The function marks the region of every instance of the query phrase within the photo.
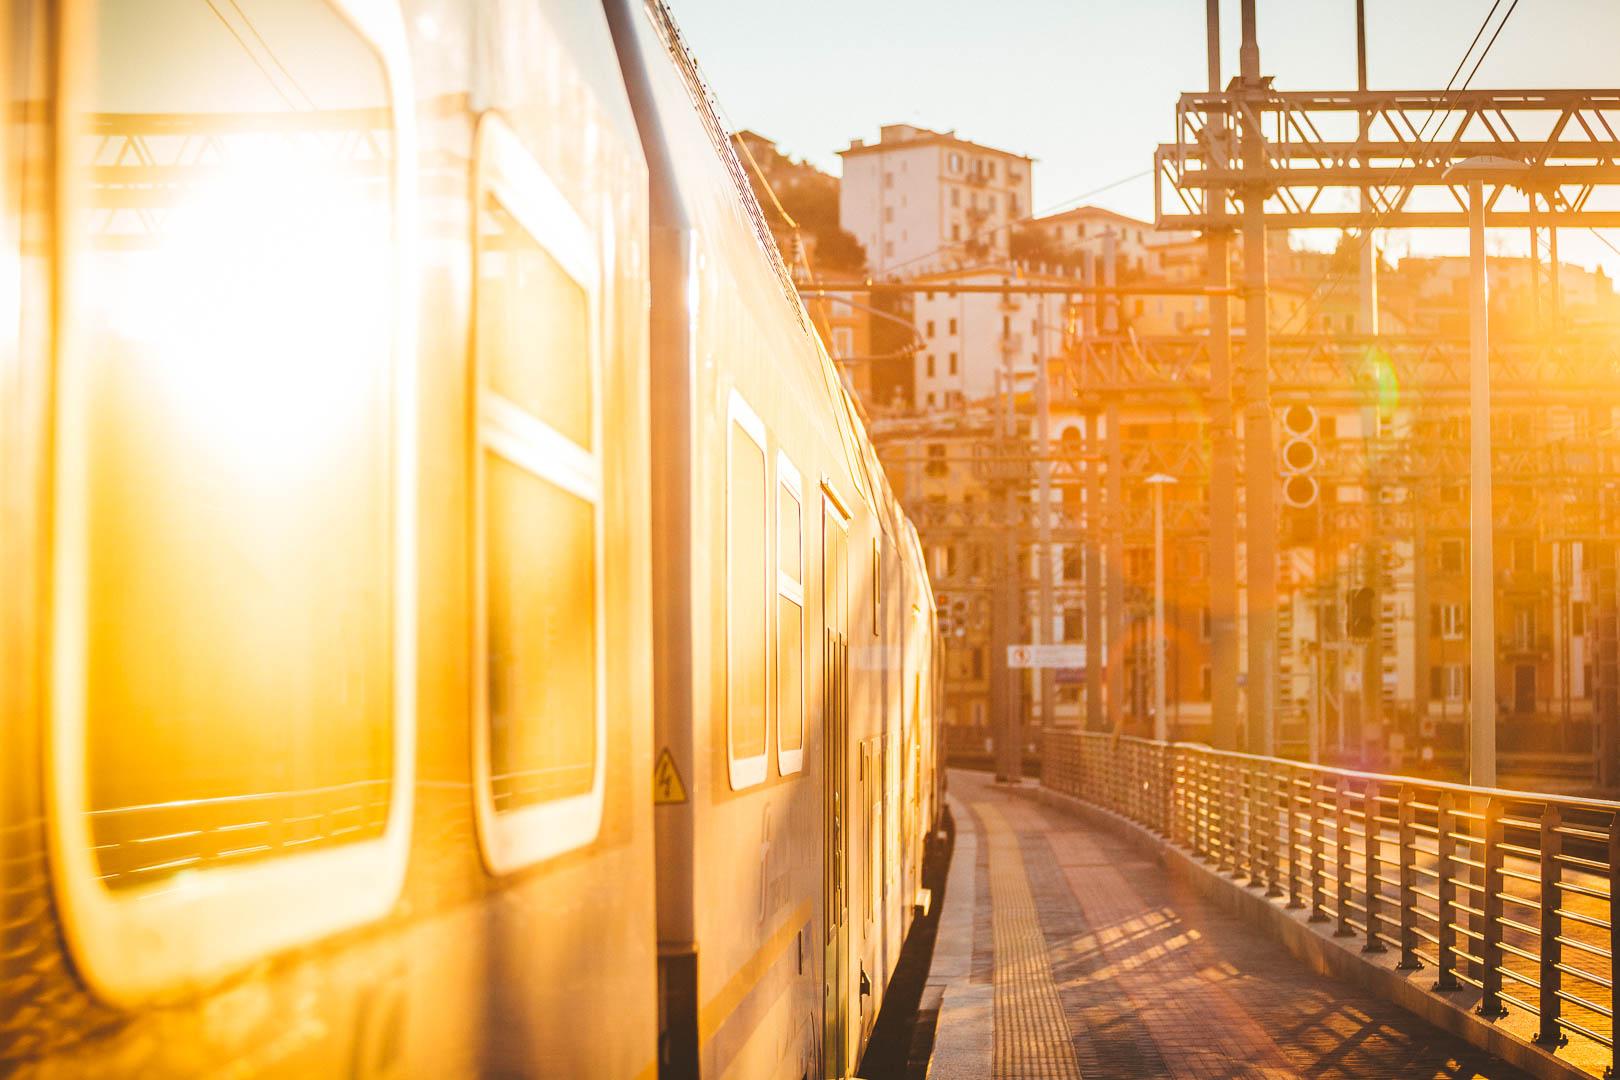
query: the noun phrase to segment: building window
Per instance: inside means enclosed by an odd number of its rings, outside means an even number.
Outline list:
[[[1444,573],[1462,573],[1464,566],[1464,541],[1459,538],[1448,538],[1441,540],[1439,549],[1440,557],[1440,570]]]
[[[936,396],[934,392],[928,392],[926,395],[926,405],[931,408],[935,406],[936,402]]]
[[[1536,544],[1534,538],[1518,538],[1513,541],[1512,551],[1513,567],[1518,572],[1529,573],[1535,571],[1535,550]]]
[[[1454,603],[1438,604],[1438,626],[1441,637],[1446,640],[1461,640],[1464,635],[1464,622],[1462,605]]]
[[[960,189],[952,186],[950,193],[949,205],[953,208],[960,208]]]
[[[927,320],[925,324],[925,336],[932,339],[935,335],[935,322],[932,320]]]
[[[767,569],[767,510],[766,435],[763,423],[735,389],[731,393],[726,489],[725,551],[727,620],[726,659],[726,733],[729,780],[733,790],[763,782],[767,773],[767,597],[773,593]]]
[[[892,241],[886,241],[884,244],[884,250],[885,256],[889,256],[892,257],[894,253],[894,246]]]
[[[925,369],[926,377],[931,378],[935,377],[935,358],[933,354],[925,354]]]
[[[777,544],[776,722],[779,772],[784,775],[800,771],[803,766],[804,730],[804,682],[803,678],[804,618],[802,481],[798,470],[783,452],[777,456]]]
[[[1515,645],[1522,651],[1528,651],[1535,648],[1535,610],[1528,606],[1521,606],[1515,612]]]
[[[957,319],[953,317],[948,320],[948,334],[953,336],[957,334]]]
[[[948,374],[955,376],[958,372],[958,355],[955,351],[948,353]]]
[[[1063,616],[1063,640],[1067,643],[1080,643],[1084,641],[1084,621],[1082,608],[1075,606],[1070,606],[1065,608]]]
[[[263,77],[248,54],[194,49],[194,12],[187,5],[84,4],[85,39],[62,43],[82,96],[65,97],[62,151],[62,315],[77,331],[56,344],[54,431],[49,799],[52,886],[77,974],[120,1006],[220,977],[265,955],[387,914],[405,873],[413,794],[415,608],[413,423],[412,267],[398,242],[418,213],[409,199],[414,95],[404,57],[356,26],[402,42],[405,28],[388,4],[289,2],[275,6],[278,49],[317,99],[341,95],[353,112],[308,112],[293,104],[233,115],[226,104]],[[197,131],[207,153],[161,169],[171,182],[134,191],[104,145],[139,137],[159,100],[171,134],[149,136],[174,147]]]
[[[960,241],[960,224],[955,222],[951,223],[951,237],[952,241]]]
[[[885,206],[883,209],[883,221],[887,224],[893,223],[894,217],[894,208],[890,206]]]
[[[1200,701],[1212,701],[1212,668],[1208,665],[1200,665]]]
[[[1432,667],[1430,675],[1430,696],[1451,703],[1460,703],[1464,700],[1466,692],[1466,666],[1453,664]]]
[[[885,189],[892,189],[894,185],[894,177],[892,172],[885,171],[883,178],[883,185]]]
[[[1570,607],[1570,633],[1575,636],[1584,636],[1587,632],[1588,602],[1573,602]]]
[[[1200,637],[1202,641],[1210,641],[1212,637],[1212,616],[1210,607],[1206,605],[1201,608],[1200,615]]]
[[[975,680],[983,678],[984,668],[984,647],[976,644],[971,651],[971,678]]]
[[[924,469],[927,475],[938,477],[946,475],[948,471],[948,466],[946,460],[946,446],[941,443],[928,443],[926,450],[927,463]],[[929,394],[929,403],[933,404],[933,395]]]

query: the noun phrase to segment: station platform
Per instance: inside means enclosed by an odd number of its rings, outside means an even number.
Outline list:
[[[1207,902],[1120,834],[1036,799],[1033,792],[995,785],[987,775],[957,770],[948,779],[957,837],[928,984],[941,1001],[928,1076],[933,1080],[1067,1080],[1113,1077],[1256,1077],[1507,1078],[1527,1075],[1395,1005],[1307,968],[1264,933]]]

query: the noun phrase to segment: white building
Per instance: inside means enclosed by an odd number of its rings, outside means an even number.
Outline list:
[[[954,135],[897,123],[882,127],[878,143],[868,144],[858,138],[839,154],[844,161],[840,192],[840,222],[864,247],[874,277],[909,276],[933,270],[1005,260],[1009,250],[1010,225],[1031,213],[1031,158],[975,144]]]
[[[1065,252],[1082,252],[1091,255],[1095,266],[1100,266],[1105,250],[1105,237],[1111,233],[1114,238],[1117,269],[1121,275],[1145,273],[1153,269],[1151,249],[1157,241],[1152,223],[1097,206],[1088,205],[1036,218],[1030,226],[1043,232],[1052,247]]]
[[[918,279],[920,284],[939,284],[939,290],[917,293],[914,300],[914,324],[923,342],[915,355],[914,391],[916,408],[925,411],[959,407],[997,392],[997,374],[1008,364],[1025,389],[1039,359],[1061,355],[1075,328],[1062,295],[1001,295],[997,293],[948,293],[949,285],[1079,284],[1075,278],[1041,273],[1004,263],[997,266],[942,271]]]

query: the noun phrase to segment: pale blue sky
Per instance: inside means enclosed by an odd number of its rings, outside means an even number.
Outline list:
[[[771,0],[670,0],[731,125],[776,138],[783,150],[836,172],[838,151],[853,136],[875,138],[880,123],[901,122],[955,129],[964,137],[1036,157],[1034,204],[1043,209],[1150,167],[1154,145],[1171,135],[1176,95],[1207,86],[1203,0],[1000,0],[819,0],[814,5]],[[1473,87],[1620,87],[1620,0],[1522,0],[1474,80]],[[1369,83],[1376,88],[1439,88],[1445,86],[1492,0],[1368,0]],[[1354,0],[1258,0],[1262,69],[1287,89],[1334,89],[1354,87]],[[1145,177],[1089,200],[1146,217],[1152,214],[1152,183]],[[1565,230],[1563,257],[1589,265],[1600,260],[1619,277],[1620,260],[1583,231]],[[1238,1],[1223,0],[1223,79],[1236,71]],[[1462,250],[1462,236],[1433,234],[1412,244],[1415,250]],[[1410,238],[1396,233],[1385,244],[1399,254]],[[1503,236],[1497,243],[1512,251],[1519,237]],[[1620,229],[1609,236],[1620,247]]]

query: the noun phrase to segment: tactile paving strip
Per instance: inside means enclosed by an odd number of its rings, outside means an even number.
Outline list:
[[[992,1080],[1080,1080],[1081,1076],[1047,952],[1046,944],[1026,874],[1020,841],[995,805],[980,801],[972,807],[982,823],[988,848],[994,958],[994,1027]]]

